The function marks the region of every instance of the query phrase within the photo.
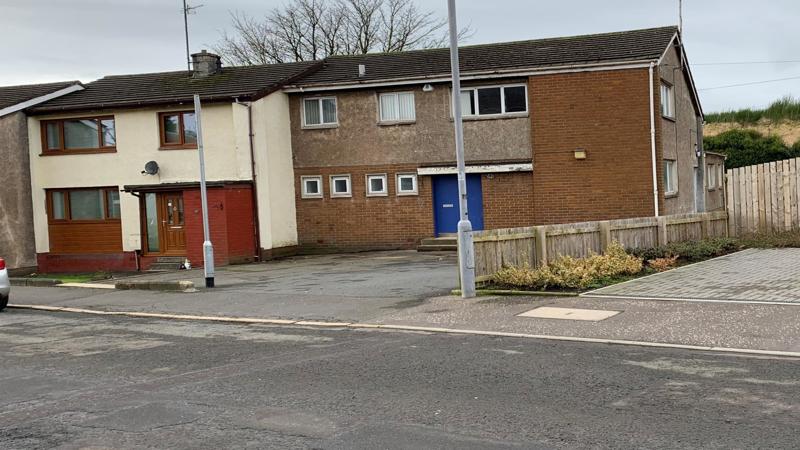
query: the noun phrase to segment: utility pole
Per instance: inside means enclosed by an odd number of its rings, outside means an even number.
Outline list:
[[[462,298],[472,298],[476,296],[474,255],[472,227],[468,217],[467,187],[466,180],[461,99],[459,58],[458,51],[458,31],[456,17],[456,9],[455,0],[448,0],[448,14],[451,68],[452,72],[452,99],[453,107],[458,178],[460,218],[457,228],[458,234],[458,249],[459,269]]]
[[[193,94],[197,133],[197,142],[200,170],[200,182],[201,204],[204,238],[203,247],[205,284],[207,288],[214,288],[214,260],[213,247],[210,238],[208,211],[208,207],[205,172],[204,151],[201,121],[201,106],[199,94]]]
[[[678,29],[681,35],[683,34],[683,26],[682,5],[682,0],[678,0],[679,18],[679,22]],[[680,39],[683,39],[682,35]]]

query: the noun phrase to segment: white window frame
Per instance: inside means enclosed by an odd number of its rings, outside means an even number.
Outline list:
[[[477,86],[462,87],[458,100],[461,101],[461,96],[463,92],[469,91],[473,91],[473,108],[476,114],[469,114],[463,111],[462,112],[464,118],[492,118],[503,117],[526,116],[529,114],[529,109],[528,86],[524,83],[513,83],[511,84],[481,85]],[[478,89],[490,89],[492,88],[500,88],[501,109],[501,113],[497,114],[480,114],[479,110]],[[506,112],[505,101],[505,88],[510,88],[513,87],[523,87],[525,91],[525,111],[513,112]]]
[[[339,198],[352,197],[352,182],[350,174],[342,174],[338,175],[330,175],[330,196],[333,198]],[[335,185],[336,180],[346,180],[347,184],[347,192],[336,192]]]
[[[366,195],[369,197],[388,196],[388,179],[387,174],[383,173],[384,174],[368,174],[365,176],[366,182]],[[372,186],[370,181],[374,179],[382,179],[383,185],[383,191],[372,191]]]
[[[673,196],[678,194],[678,175],[677,160],[672,160],[666,159],[662,162],[664,163],[663,167],[664,173],[669,175],[664,181],[664,196]],[[672,186],[668,186],[667,179],[668,177],[670,182]],[[670,190],[670,187],[674,189]]]
[[[415,93],[412,91],[400,91],[396,92],[388,92],[379,94],[378,99],[378,109],[379,123],[384,124],[411,123],[416,122],[416,112]],[[412,111],[413,117],[409,119],[404,119],[400,118],[400,109],[399,96],[402,94],[411,94],[413,101],[413,109]],[[382,101],[384,97],[393,97],[397,97],[395,104],[396,105],[395,112],[398,119],[393,120],[384,118],[383,115]]]
[[[323,96],[321,97],[308,97],[302,98],[301,117],[303,128],[329,128],[338,126],[338,101],[336,96]],[[305,115],[306,101],[316,101],[319,111],[321,123],[317,124],[308,124],[306,121],[306,113]],[[324,122],[323,100],[333,100],[335,108],[335,118],[334,122]]]
[[[323,198],[324,194],[323,192],[322,175],[314,175],[312,176],[301,176],[301,198],[309,199],[312,198]],[[306,181],[315,181],[318,183],[319,191],[318,193],[311,193],[307,192],[306,185]]]
[[[396,173],[396,196],[409,196],[418,195],[418,177],[416,173]],[[411,177],[413,181],[413,191],[405,191],[401,190],[401,178],[405,177]]]
[[[669,83],[664,80],[661,80],[661,106],[660,104],[662,116],[667,118],[674,119],[675,117],[675,102],[674,85]],[[664,110],[666,105],[666,111]]]

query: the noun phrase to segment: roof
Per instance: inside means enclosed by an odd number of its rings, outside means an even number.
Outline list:
[[[596,63],[615,63],[659,60],[678,31],[676,26],[599,34],[466,46],[459,48],[460,67],[463,74],[572,65],[584,65]],[[348,56],[337,56],[326,59],[321,69],[305,77],[296,86],[366,83],[408,78],[450,77],[450,57],[449,48]],[[367,72],[364,76],[358,76],[358,64],[364,64]]]
[[[317,67],[321,63],[313,61],[294,63],[268,65],[223,67],[220,73],[204,77],[192,77],[190,71],[179,71],[141,74],[108,76],[85,85],[85,90],[64,96],[31,109],[32,113],[55,112],[65,110],[101,109],[108,107],[126,107],[191,102],[194,94],[198,93],[203,101],[244,100],[253,100],[261,97]]]
[[[11,112],[12,107],[72,87],[81,85],[79,81],[65,81],[52,83],[9,86],[0,86],[0,116],[4,115],[3,111]]]

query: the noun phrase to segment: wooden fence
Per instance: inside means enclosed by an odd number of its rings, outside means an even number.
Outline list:
[[[505,265],[521,266],[525,264],[535,268],[560,255],[583,257],[592,253],[602,253],[611,241],[618,241],[627,249],[656,247],[668,243],[728,235],[727,211],[716,212],[614,220],[481,231],[474,233],[475,257],[475,273],[478,281],[486,281]]]
[[[731,235],[738,235],[746,233],[783,231],[800,228],[800,209],[797,204],[800,197],[800,158],[791,159],[727,170],[727,207],[730,219],[729,227]]]

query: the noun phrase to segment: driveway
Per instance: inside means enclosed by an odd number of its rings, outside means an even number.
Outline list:
[[[218,268],[215,279],[217,287],[192,294],[184,294],[143,291],[121,291],[94,289],[36,288],[15,288],[11,303],[138,311],[278,317],[296,319],[332,319],[352,321],[366,321],[393,311],[418,305],[429,297],[447,294],[458,285],[456,253],[419,253],[415,251],[394,251],[350,254],[303,256],[262,263]],[[128,279],[141,281],[192,280],[198,288],[204,286],[203,270],[139,275]]]
[[[605,297],[703,301],[752,302],[792,304],[800,304],[800,249],[750,249],[703,262],[682,267],[666,272],[603,288],[584,294],[587,297]]]

